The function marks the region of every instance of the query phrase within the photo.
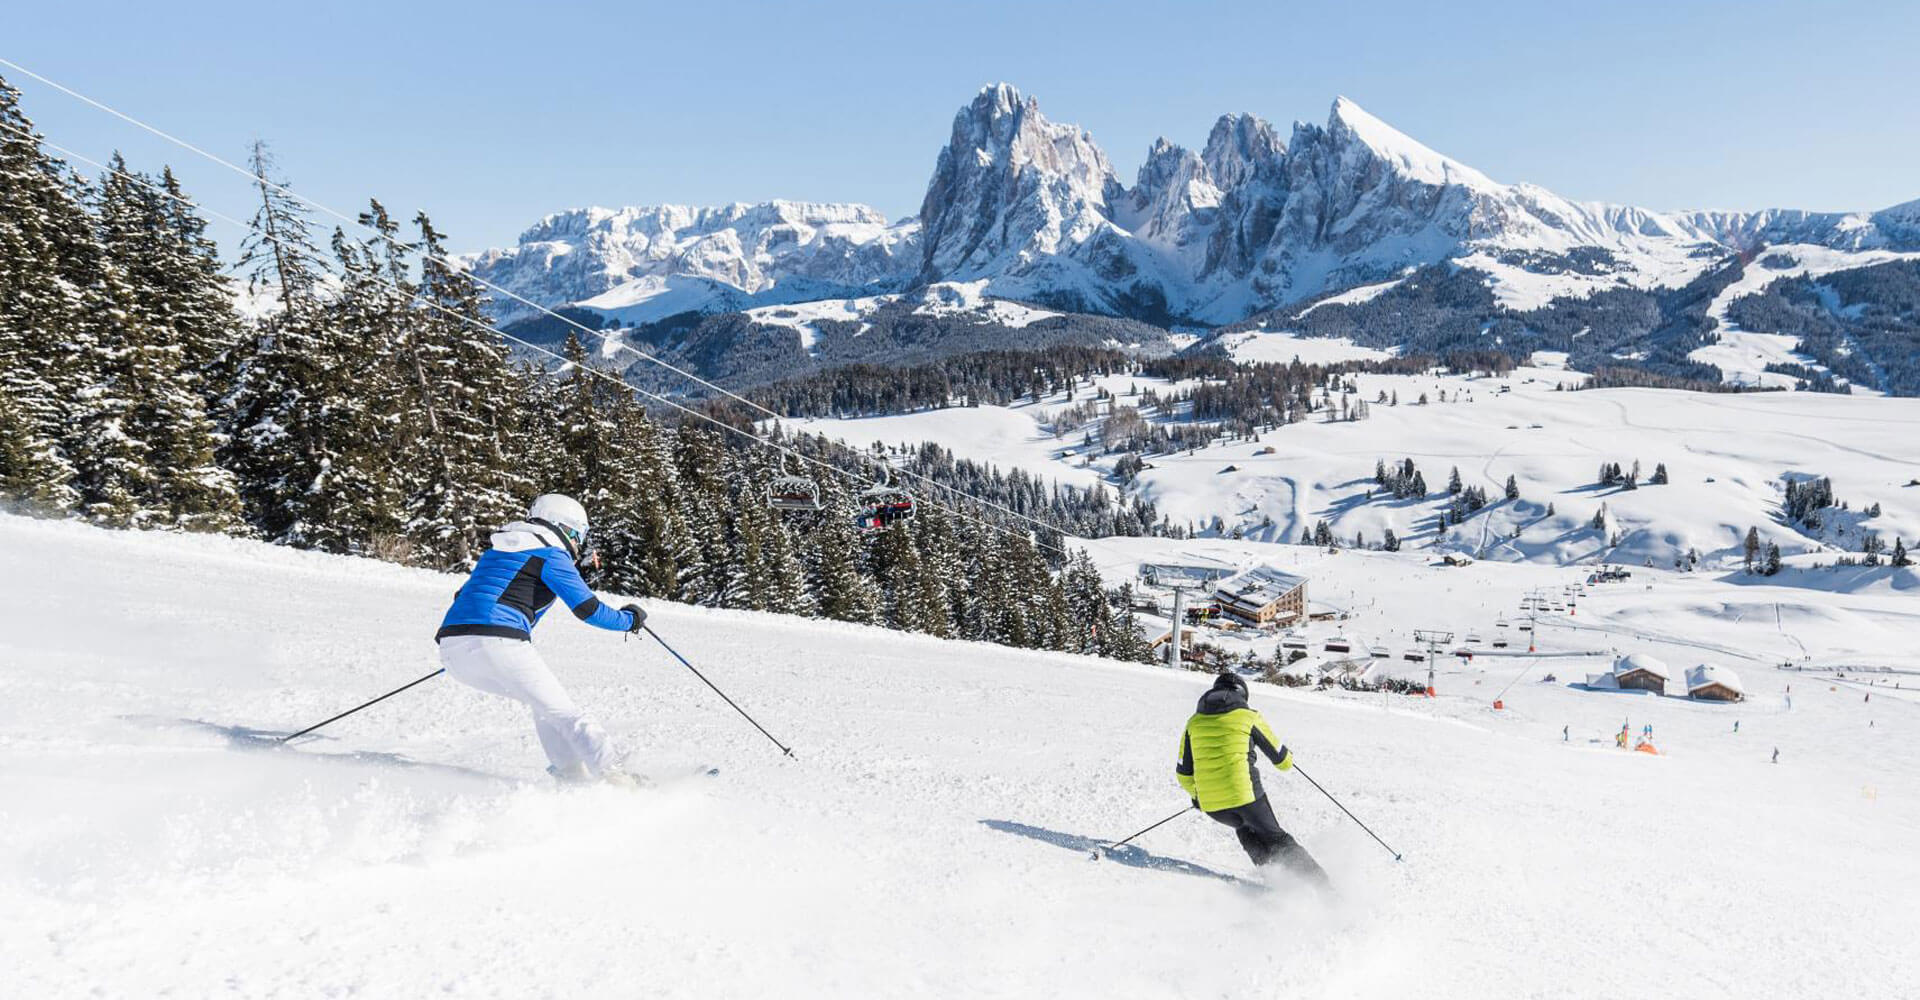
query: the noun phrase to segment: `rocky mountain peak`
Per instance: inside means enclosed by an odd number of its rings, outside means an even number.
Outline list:
[[[1251,114],[1228,114],[1220,117],[1212,128],[1201,156],[1215,185],[1228,192],[1251,182],[1269,182],[1283,176],[1286,145],[1271,124]]]
[[[1068,254],[1110,229],[1108,207],[1125,193],[1104,154],[1085,129],[1047,120],[1034,100],[1003,83],[983,88],[971,103],[956,114],[948,144],[941,151],[921,209],[924,278],[967,278],[988,273],[1012,273],[1046,255]]]

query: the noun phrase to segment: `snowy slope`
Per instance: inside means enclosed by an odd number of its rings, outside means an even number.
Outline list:
[[[1558,564],[1604,560],[1666,565],[1696,548],[1713,565],[1739,564],[1744,533],[1752,525],[1787,554],[1827,560],[1858,549],[1861,529],[1914,543],[1920,536],[1920,489],[1904,485],[1920,473],[1920,402],[1795,392],[1731,396],[1645,389],[1556,391],[1585,377],[1557,368],[1521,368],[1507,379],[1359,374],[1354,398],[1370,402],[1370,418],[1355,422],[1304,422],[1249,440],[1219,443],[1194,453],[1150,456],[1136,488],[1176,522],[1206,529],[1215,516],[1252,539],[1293,541],[1323,518],[1344,541],[1359,533],[1377,544],[1390,528],[1411,546],[1430,547],[1450,468],[1498,501],[1509,474],[1521,485],[1521,504],[1497,504],[1452,531],[1445,544],[1490,559]],[[1108,470],[1117,456],[1084,454],[1082,428],[1065,428],[1049,449],[1036,453],[1040,425],[1068,401],[1059,398],[1037,406],[932,411],[859,422],[813,421],[807,427],[852,442],[933,440],[970,459],[1020,466],[1036,474],[1085,483],[1088,459]],[[1811,538],[1777,521],[1786,476],[1831,476],[1838,496],[1860,509],[1879,502],[1881,517],[1859,520],[1849,534]],[[1430,489],[1427,499],[1392,500],[1373,480],[1375,461],[1414,458]],[[1228,348],[1250,359],[1287,360],[1311,346],[1340,347],[1260,332],[1234,336]],[[1594,485],[1601,462],[1642,463],[1642,484],[1663,461],[1673,482],[1632,491]],[[1126,406],[1131,388],[1163,388],[1150,380],[1121,376],[1102,382]],[[999,430],[1005,414],[1023,414],[1030,438],[1016,441]],[[1596,532],[1587,524],[1605,503],[1612,531]],[[1401,405],[1374,402],[1384,393]]]
[[[1771,247],[1769,252],[1744,269],[1743,275],[1716,295],[1706,313],[1717,322],[1718,343],[1690,351],[1688,358],[1719,366],[1726,381],[1736,384],[1790,388],[1797,382],[1793,377],[1764,370],[1769,363],[1797,364],[1820,371],[1826,367],[1793,349],[1799,337],[1765,330],[1746,330],[1728,316],[1728,308],[1736,299],[1762,291],[1769,283],[1785,278],[1822,275],[1836,271],[1907,259],[1920,259],[1920,253],[1879,250],[1845,251],[1817,245],[1787,244]]]
[[[13,559],[0,652],[0,963],[20,996],[1122,996],[1554,997],[1901,996],[1920,973],[1910,938],[1920,867],[1909,841],[1920,822],[1920,705],[1885,687],[1865,706],[1859,688],[1738,664],[1753,701],[1735,708],[1527,683],[1493,713],[1484,683],[1512,676],[1506,667],[1443,672],[1435,702],[1256,689],[1254,697],[1310,772],[1407,856],[1398,866],[1296,775],[1268,776],[1278,812],[1343,886],[1332,903],[1283,878],[1259,889],[1227,831],[1195,817],[1169,823],[1116,863],[1086,860],[1090,843],[1132,832],[1182,805],[1170,773],[1177,730],[1204,681],[1187,674],[738,613],[655,607],[656,627],[798,750],[786,763],[660,651],[559,621],[543,626],[540,645],[576,694],[656,773],[712,762],[723,772],[644,793],[549,788],[521,712],[441,678],[341,723],[296,750],[260,749],[250,734],[302,725],[431,669],[430,635],[453,578],[221,539],[143,536],[0,518],[0,541]],[[1684,623],[1688,615],[1626,596],[1595,624]],[[1611,750],[1621,720],[1654,725],[1664,758]],[[1499,574],[1533,569],[1481,566],[1482,597],[1516,595]],[[1463,599],[1443,588],[1420,593],[1425,612]],[[1685,651],[1646,646],[1677,666]],[[1736,627],[1700,613],[1716,636]]]

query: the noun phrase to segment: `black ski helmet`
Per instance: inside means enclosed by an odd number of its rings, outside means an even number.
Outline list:
[[[1218,674],[1212,686],[1212,690],[1234,690],[1243,697],[1248,694],[1248,688],[1244,679],[1236,673],[1228,671]]]

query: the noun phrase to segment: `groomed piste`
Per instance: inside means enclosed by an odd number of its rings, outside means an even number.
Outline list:
[[[652,624],[797,749],[789,762],[658,648],[575,627],[544,627],[539,641],[559,675],[661,785],[650,791],[554,788],[519,708],[450,683],[430,682],[285,749],[265,742],[432,668],[432,631],[455,577],[224,539],[101,531],[0,517],[10,567],[0,609],[0,965],[20,995],[100,995],[1197,996],[1901,996],[1920,975],[1911,945],[1920,757],[1911,694],[1742,666],[1749,701],[1735,706],[1522,682],[1495,713],[1477,674],[1449,668],[1434,699],[1280,690],[1255,682],[1251,698],[1305,767],[1406,855],[1399,865],[1295,775],[1265,775],[1280,818],[1330,870],[1339,892],[1324,900],[1283,876],[1258,876],[1226,832],[1198,816],[1172,822],[1097,865],[1086,854],[1181,806],[1172,770],[1179,730],[1207,679],[1195,674],[768,616],[653,605]],[[1610,737],[1626,722],[1655,726],[1662,756],[1617,752]]]

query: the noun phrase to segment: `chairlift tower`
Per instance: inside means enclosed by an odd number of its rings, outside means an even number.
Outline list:
[[[1175,587],[1170,628],[1170,639],[1167,657],[1167,666],[1174,669],[1181,669],[1184,665],[1181,654],[1185,607],[1185,587]]]
[[[1427,648],[1428,676],[1427,690],[1431,693],[1434,689],[1435,665],[1441,647],[1452,643],[1454,636],[1451,631],[1416,629],[1414,635],[1416,641],[1425,644]]]

